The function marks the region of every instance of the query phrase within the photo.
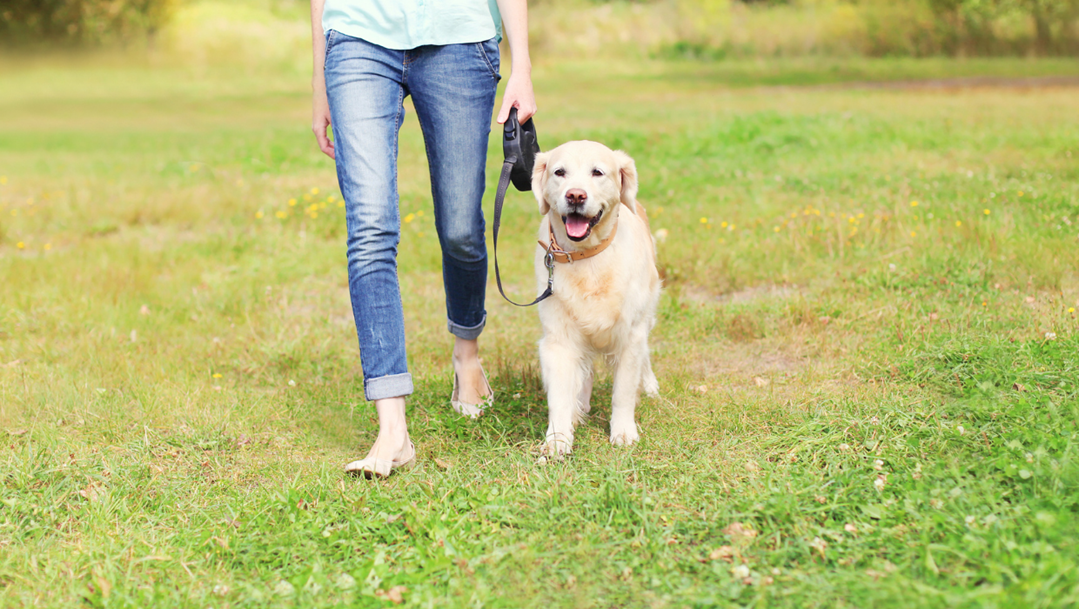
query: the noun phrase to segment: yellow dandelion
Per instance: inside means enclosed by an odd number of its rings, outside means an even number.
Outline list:
[[[212,376],[212,378],[222,378],[223,375],[219,373],[214,373]]]
[[[310,189],[310,194],[315,195],[319,194],[319,188],[315,187],[314,187]]]
[[[337,203],[337,207],[342,208],[343,208],[345,204],[344,203],[343,201],[338,201]]]
[[[264,212],[261,210],[260,210],[256,212],[255,217],[258,219],[260,219],[264,217]]]
[[[916,233],[915,231],[911,231],[910,234],[911,237],[916,237]]]
[[[848,219],[849,224],[850,223],[853,224],[857,222],[857,219],[853,216]]]
[[[987,302],[985,301],[983,301],[982,304],[983,307],[987,306]]]
[[[1074,307],[1070,307],[1068,310],[1068,313],[1074,313],[1076,309]]]
[[[777,233],[780,232],[781,228],[779,226],[775,226],[773,230]]]
[[[21,250],[21,249],[25,249],[25,243],[21,241],[19,241],[16,245],[17,248]]]
[[[956,227],[960,227],[962,224],[962,222],[958,220],[955,223],[955,225]]]
[[[726,228],[728,227],[728,223],[725,221],[720,223],[721,228]]]
[[[1020,190],[1019,192],[1018,190],[1018,197],[1020,197],[1024,196],[1024,192]]]
[[[991,213],[990,209],[987,208],[983,210],[984,215],[990,215]]]
[[[797,213],[796,212],[792,212],[790,215],[791,218],[795,218],[797,217]]]
[[[417,217],[421,217],[421,218],[425,216],[425,212],[422,210],[420,210],[416,212]]]
[[[297,204],[297,199],[293,198],[292,198],[288,200],[288,204],[290,207],[298,205]]]
[[[46,243],[43,247],[44,250],[47,251],[51,250],[52,246],[52,244],[50,243]]]
[[[707,217],[701,217],[699,221],[702,224],[707,224],[709,221]]]
[[[329,195],[327,199],[328,202],[332,203],[336,201],[336,196],[334,195]]]
[[[860,219],[864,218],[865,216],[865,214],[864,213],[860,213],[856,216]]]
[[[415,214],[411,213],[409,213],[409,214],[405,216],[404,221],[406,223],[411,223],[415,218]]]
[[[916,207],[919,205],[918,201],[914,200],[916,201],[911,201],[910,206],[912,207]]]
[[[309,206],[308,205],[307,211],[312,212],[318,210],[319,208],[318,204],[313,204]]]
[[[311,202],[313,199],[312,195],[308,194],[304,194],[303,197],[304,201],[309,202]]]
[[[276,211],[275,213],[275,217],[279,219],[282,219],[286,217],[287,213],[283,211]]]
[[[0,185],[6,185],[8,181],[8,180],[7,176],[0,176]]]
[[[316,212],[311,212],[310,216],[313,220],[314,219],[318,217],[318,213]]]
[[[732,224],[728,227],[728,231],[732,231],[737,227],[733,224]]]

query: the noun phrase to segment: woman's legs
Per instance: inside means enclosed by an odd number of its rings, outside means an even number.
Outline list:
[[[409,66],[407,82],[423,132],[430,170],[436,227],[443,253],[443,273],[449,331],[456,337],[453,358],[459,389],[459,402],[478,405],[488,393],[479,361],[478,338],[486,322],[485,301],[487,262],[482,208],[488,140],[498,79],[498,46],[492,39],[483,43],[459,44],[436,47],[422,47],[408,52]]]
[[[326,83],[332,118],[339,183],[346,207],[349,288],[359,344],[366,399],[374,400],[380,423],[380,433],[368,457],[386,461],[398,460],[411,451],[405,420],[405,399],[414,390],[405,352],[404,321],[396,263],[400,229],[396,175],[398,131],[404,116],[404,57],[401,51],[393,51],[331,31],[326,58]]]

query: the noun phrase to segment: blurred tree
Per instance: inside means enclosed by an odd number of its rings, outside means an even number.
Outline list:
[[[165,24],[178,0],[0,0],[0,42],[6,45],[32,44],[38,42],[65,42],[73,44],[97,44],[116,41],[124,42],[148,35],[152,35]]]

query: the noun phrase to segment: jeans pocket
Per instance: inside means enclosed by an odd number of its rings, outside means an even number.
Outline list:
[[[488,40],[474,44],[480,56],[486,65],[492,77],[498,82],[501,78],[499,73],[500,61],[500,54],[498,44],[495,37]]]
[[[326,34],[326,44],[325,48],[327,55],[332,48],[338,37],[338,31],[330,29]]]

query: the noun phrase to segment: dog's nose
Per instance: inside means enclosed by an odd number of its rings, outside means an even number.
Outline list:
[[[576,206],[583,205],[587,199],[587,193],[582,189],[575,188],[568,191],[565,196],[568,203]]]

